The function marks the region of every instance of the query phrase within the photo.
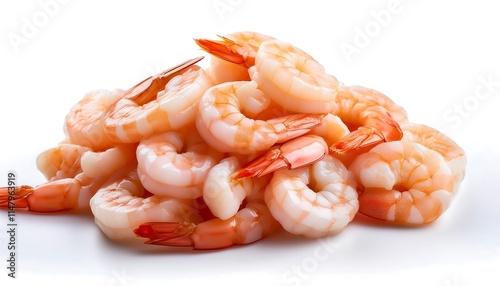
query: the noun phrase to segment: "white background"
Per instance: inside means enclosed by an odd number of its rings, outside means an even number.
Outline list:
[[[358,84],[380,90],[407,109],[411,121],[430,125],[443,131],[464,147],[468,155],[467,176],[449,210],[436,223],[420,228],[398,228],[375,223],[360,216],[341,234],[323,241],[302,239],[281,233],[249,246],[218,251],[204,252],[147,246],[136,247],[112,243],[101,234],[91,215],[73,214],[35,214],[18,212],[18,279],[7,278],[6,262],[0,262],[0,279],[10,284],[28,282],[67,282],[97,285],[173,285],[180,280],[207,284],[214,280],[235,284],[284,285],[316,285],[320,282],[336,285],[425,285],[451,286],[500,285],[500,209],[498,136],[500,81],[499,5],[494,1],[409,1],[262,1],[234,0],[177,1],[66,1],[44,8],[48,0],[35,1],[3,1],[0,5],[1,90],[0,117],[0,185],[6,184],[8,170],[17,172],[17,183],[35,185],[45,181],[36,169],[34,161],[38,153],[55,145],[64,138],[62,127],[65,114],[87,91],[98,88],[127,88],[148,76],[188,59],[204,54],[191,39],[198,37],[213,38],[217,35],[246,30],[261,32],[292,43],[312,55],[331,73],[347,84]],[[7,212],[0,212],[0,261],[7,260]],[[349,46],[352,53],[348,54],[341,49]],[[489,90],[483,81],[490,81]],[[35,29],[26,28],[33,23]]]

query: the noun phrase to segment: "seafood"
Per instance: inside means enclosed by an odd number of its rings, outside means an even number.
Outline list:
[[[363,148],[372,147],[378,143],[399,140],[402,138],[403,134],[399,125],[392,117],[388,110],[381,105],[375,104],[373,99],[375,92],[368,89],[362,89],[358,87],[348,87],[341,87],[335,100],[336,104],[331,113],[338,115],[349,128],[352,131],[338,142],[330,147],[331,151],[338,153],[343,153],[352,150]],[[402,114],[403,111],[396,114]]]
[[[193,199],[202,196],[202,187],[205,180],[210,169],[222,159],[223,154],[213,149],[204,142],[197,132],[193,132],[194,126],[192,128],[188,128],[183,132],[175,132],[173,131],[151,136],[142,140],[137,149],[138,170],[142,184],[152,193],[159,196],[168,196],[180,198],[188,198]]]
[[[284,229],[291,233],[311,238],[317,238],[338,233],[353,219],[358,209],[358,196],[356,190],[356,182],[353,175],[341,162],[330,155],[326,155],[323,159],[311,165],[291,170],[282,170],[275,172],[265,192],[265,201],[274,218],[279,222]]]
[[[339,83],[335,77],[327,74],[322,65],[309,55],[291,44],[276,40],[269,40],[262,43],[260,46],[255,59],[254,71],[250,73],[252,79],[258,83],[259,88],[278,104],[287,110],[292,112],[313,113],[328,113],[335,105],[335,99],[338,93]]]
[[[328,147],[323,139],[319,136],[310,134],[290,140],[280,146],[278,146],[269,150],[240,169],[232,175],[233,178],[238,179],[253,177],[260,177],[285,168],[292,169],[311,164],[323,158],[328,152]]]
[[[455,142],[450,138],[436,129],[426,125],[413,123],[409,123],[402,125],[403,135],[402,140],[419,143],[441,154],[445,160],[455,178],[455,184],[458,188],[459,183],[463,180],[465,175],[466,157],[464,150]]]
[[[120,144],[101,152],[88,151],[81,156],[81,168],[85,175],[91,178],[109,177],[117,171],[130,165],[136,164],[135,152],[137,145],[135,144]]]
[[[7,188],[0,188],[0,207],[7,207],[8,203],[14,203],[16,208],[25,208],[32,212],[54,212],[68,210],[83,210],[88,209],[90,199],[101,186],[106,182],[108,178],[104,178],[92,179],[81,173],[72,178],[67,178],[59,179],[47,182],[34,187],[23,185],[17,188],[16,193],[13,199],[9,197]]]
[[[117,179],[110,184],[99,189],[90,201],[90,206],[95,218],[96,223],[109,238],[117,240],[130,239],[136,239],[133,230],[141,224],[150,221],[191,221],[198,222],[202,220],[197,211],[193,206],[193,201],[167,197],[150,196],[144,199],[145,190],[139,180],[136,170],[132,170],[127,175]]]
[[[112,139],[105,131],[100,124],[101,118],[109,107],[122,96],[123,91],[119,89],[112,90],[112,91],[101,89],[88,92],[75,106],[73,106],[65,118],[64,130],[66,134],[66,142],[78,145],[89,147],[97,152],[111,147],[114,143]]]
[[[83,171],[81,165],[81,159],[84,154],[93,150],[89,147],[66,143],[62,143],[55,147],[47,149],[39,154],[36,159],[36,165],[38,169],[45,177],[48,181],[66,178],[72,178]]]
[[[454,193],[454,177],[447,164],[439,153],[417,143],[405,141],[383,142],[373,148],[369,152],[359,155],[352,163],[349,168],[354,174],[359,185],[360,192],[359,197],[360,207],[359,212],[376,219],[404,224],[411,224],[416,225],[429,223],[437,219],[449,206]]]
[[[212,80],[213,84],[219,84],[224,82],[237,81],[246,81],[250,80],[248,72],[248,68],[254,66],[255,62],[255,58],[259,47],[264,41],[274,39],[273,37],[254,32],[244,31],[229,34],[225,36],[219,36],[222,40],[195,39],[195,42],[205,51],[212,55],[210,59],[210,66],[207,70],[207,74]]]
[[[115,142],[122,143],[138,142],[143,138],[153,134],[161,133],[184,127],[194,122],[198,101],[211,84],[202,69],[194,64],[202,58],[196,58],[169,69],[158,75],[146,79],[122,94],[121,98],[109,106],[101,121],[105,131]]]
[[[229,219],[223,220],[219,218],[212,219],[199,223],[187,222],[152,222],[141,224],[138,228],[134,230],[135,234],[150,239],[145,243],[150,244],[170,246],[181,246],[186,247],[191,246],[195,249],[215,249],[226,248],[235,245],[240,245],[252,243],[261,239],[273,233],[278,226],[277,222],[272,216],[263,199],[263,192],[256,192],[246,198],[245,206]]]
[[[261,93],[252,82],[246,82],[242,81],[225,83],[209,88],[202,97],[199,106],[199,110],[196,125],[197,129],[204,140],[212,147],[222,152],[227,152],[250,153],[265,150],[277,143],[280,143],[308,132],[312,128],[320,124],[323,114],[296,114],[268,120],[256,120],[246,117],[241,111],[239,99],[240,94],[250,92]]]

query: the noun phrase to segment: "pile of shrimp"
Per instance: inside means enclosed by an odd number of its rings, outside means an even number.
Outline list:
[[[6,188],[0,189],[0,206],[7,207],[8,200],[17,207],[36,212],[90,209],[99,228],[110,239],[169,246],[187,246],[196,249],[216,249],[252,243],[270,235],[282,228],[292,234],[315,238],[337,234],[346,228],[358,213],[379,220],[400,225],[422,225],[434,221],[445,212],[464,177],[466,161],[464,150],[443,133],[428,126],[411,122],[405,110],[386,95],[367,87],[343,85],[310,55],[292,44],[256,32],[236,32],[215,40],[195,39],[195,43],[211,56],[207,69],[196,65],[203,57],[194,58],[146,79],[127,90],[94,90],[87,93],[67,114],[64,124],[65,139],[56,146],[40,153],[35,164],[48,181],[35,187],[18,186],[15,197],[9,197]]]

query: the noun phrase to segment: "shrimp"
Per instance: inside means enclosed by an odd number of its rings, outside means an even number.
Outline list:
[[[127,166],[136,165],[137,161],[135,155],[137,144],[120,144],[105,150],[106,151],[99,152],[89,151],[83,154],[81,158],[81,168],[84,173],[91,178],[108,177],[118,170]]]
[[[323,114],[294,114],[278,118],[266,120],[255,120],[247,117],[242,113],[239,98],[242,94],[249,93],[262,93],[256,87],[255,82],[246,82],[242,81],[225,83],[214,86],[208,89],[203,96],[199,104],[199,110],[196,122],[197,129],[205,141],[211,146],[221,152],[252,153],[268,149],[276,143],[283,142],[306,133],[312,128],[320,124]]]
[[[202,186],[210,169],[222,159],[223,154],[208,146],[202,139],[197,132],[191,132],[194,128],[188,128],[183,132],[176,132],[172,131],[142,139],[137,149],[138,170],[142,184],[152,193],[159,196],[170,196],[179,198],[192,199],[202,196]]]
[[[275,172],[265,192],[265,201],[274,218],[279,222],[284,229],[291,233],[311,238],[317,238],[338,233],[343,230],[354,217],[358,210],[359,204],[356,189],[356,182],[353,175],[341,162],[330,155],[326,155],[323,159],[311,165],[291,170],[282,170]]]
[[[360,213],[376,219],[403,224],[414,225],[426,224],[435,220],[448,208],[454,193],[454,180],[452,172],[440,154],[420,144],[406,141],[382,142],[368,152],[360,155],[353,161],[349,168],[354,174],[359,185]]]
[[[62,143],[62,144],[44,151],[39,154],[36,159],[36,165],[38,169],[45,177],[48,181],[66,178],[72,178],[83,171],[81,165],[81,159],[87,151],[88,152],[93,150],[89,147],[66,143]]]
[[[273,37],[254,32],[243,31],[229,34],[225,36],[218,36],[222,39],[218,41],[203,39],[195,39],[196,44],[211,55],[211,65],[207,70],[207,74],[212,80],[214,84],[218,84],[233,81],[246,81],[250,80],[248,72],[248,68],[254,66],[255,62],[255,58],[259,47],[264,41],[274,39]]]
[[[0,188],[0,207],[5,208],[13,205],[17,208],[25,208],[32,212],[53,212],[69,210],[83,210],[88,209],[90,197],[109,179],[104,177],[95,179],[88,177],[81,173],[72,178],[67,178],[59,179],[47,182],[34,187],[23,185],[16,189],[16,193],[13,197],[8,195],[8,187]]]
[[[403,136],[402,140],[419,143],[441,154],[448,165],[455,179],[455,184],[457,188],[460,182],[462,182],[465,175],[465,170],[467,159],[464,150],[455,142],[450,138],[444,134],[433,128],[422,124],[408,123],[401,126],[403,132]]]
[[[66,136],[66,142],[74,144],[88,147],[96,151],[100,151],[111,147],[114,143],[102,127],[100,123],[101,118],[109,106],[111,105],[122,95],[123,91],[119,89],[112,90],[112,91],[101,89],[88,92],[76,105],[71,108],[65,119],[64,129]]]
[[[328,147],[325,141],[320,136],[309,134],[288,141],[281,145],[271,149],[261,155],[240,169],[232,175],[233,178],[238,179],[253,177],[260,177],[285,168],[294,169],[311,164],[322,159],[328,152]]]
[[[185,200],[168,197],[159,197],[154,195],[144,198],[145,190],[139,180],[136,170],[132,170],[127,175],[117,179],[112,183],[99,189],[90,201],[90,206],[96,223],[106,236],[114,240],[118,240],[137,239],[133,232],[140,224],[150,221],[191,221],[198,222],[202,220],[197,211],[193,206],[193,200]]]
[[[341,153],[362,148],[366,151],[371,147],[382,142],[386,142],[398,140],[402,139],[403,133],[398,123],[393,118],[388,110],[374,100],[374,95],[376,92],[369,89],[364,89],[357,87],[348,87],[342,86],[335,100],[335,106],[331,113],[339,116],[342,120],[352,131],[338,142],[330,147],[330,150],[337,153]],[[381,98],[386,98],[381,95],[377,95]],[[402,114],[403,111],[396,114]]]
[[[269,40],[262,43],[260,46],[255,59],[255,65],[250,73],[251,79],[257,82],[260,89],[266,94],[275,102],[287,110],[292,112],[315,113],[327,113],[335,106],[335,99],[338,92],[339,84],[338,80],[333,76],[329,75],[325,72],[324,67],[305,52],[290,44],[276,40]]]
[[[152,222],[141,224],[134,232],[137,236],[148,238],[147,244],[170,246],[192,247],[195,249],[217,249],[230,247],[236,245],[243,245],[252,243],[272,234],[279,225],[272,216],[263,199],[263,190],[251,194],[247,197],[245,206],[239,210],[236,214],[228,219],[223,220],[219,218],[215,218],[199,223],[195,223],[187,221],[181,222]]]
[[[203,58],[201,57],[183,63],[162,73],[148,78],[123,93],[120,99],[110,106],[102,118],[101,123],[105,131],[115,142],[122,143],[138,142],[147,136],[185,127],[194,121],[197,110],[198,101],[209,86],[209,81],[202,69],[194,64]]]
[[[222,160],[210,170],[203,186],[203,200],[209,208],[214,216],[223,220],[228,219],[235,215],[238,211],[243,200],[253,192],[257,192],[261,189],[268,183],[270,178],[269,176],[257,179],[253,179],[251,178],[243,180],[235,179],[231,174],[240,168],[240,161],[234,156]]]

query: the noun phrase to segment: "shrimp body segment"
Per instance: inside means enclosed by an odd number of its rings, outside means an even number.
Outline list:
[[[312,238],[317,238],[338,233],[343,230],[354,217],[359,207],[356,189],[356,182],[353,175],[341,162],[330,155],[326,155],[323,159],[311,165],[292,170],[283,170],[275,172],[265,192],[265,201],[275,219],[290,233]]]
[[[465,171],[467,159],[464,150],[459,145],[446,135],[431,127],[426,125],[413,123],[409,123],[402,125],[403,135],[402,140],[419,143],[441,154],[448,165],[455,178],[455,184],[457,188],[461,181],[462,182],[465,175]]]
[[[338,153],[343,153],[352,150],[359,149],[365,147],[372,147],[378,143],[399,140],[403,137],[403,133],[397,121],[393,119],[390,112],[381,105],[377,104],[373,98],[375,93],[368,89],[362,89],[358,87],[341,87],[337,96],[335,108],[331,111],[342,119],[342,120],[352,131],[338,142],[330,147],[331,151]],[[367,96],[360,92],[367,92]],[[399,113],[397,114],[403,114],[404,110]]]
[[[434,221],[448,208],[454,193],[454,178],[448,166],[440,154],[418,143],[402,141],[396,141],[382,143],[373,148],[369,152],[359,155],[352,163],[349,168],[354,174],[359,184],[360,213],[381,220],[413,225],[424,224]]]
[[[125,143],[136,142],[147,136],[181,128],[194,122],[199,100],[210,84],[203,69],[193,64],[202,58],[197,58],[182,64],[153,77],[147,79],[130,89],[117,101],[109,107],[101,122],[105,130],[115,142]]]
[[[294,114],[264,121],[265,120],[256,120],[246,117],[242,112],[238,96],[241,90],[242,94],[247,93],[250,86],[253,92],[260,93],[253,82],[230,82],[217,85],[208,89],[203,96],[199,105],[199,111],[196,123],[196,127],[205,141],[214,148],[222,152],[252,153],[268,149],[276,143],[283,142],[295,137],[302,135],[310,131],[314,127],[320,124],[323,114]]]
[[[141,182],[150,192],[160,196],[168,196],[182,198],[189,198],[193,199],[202,196],[202,187],[205,180],[210,169],[222,159],[223,154],[215,150],[206,144],[196,132],[177,132],[171,131],[146,138],[141,141],[137,149],[138,168]]]
[[[254,71],[250,73],[252,79],[258,83],[260,89],[269,96],[275,102],[282,106],[287,110],[292,112],[313,113],[327,113],[335,106],[335,100],[339,86],[338,80],[333,76],[329,75],[325,72],[324,67],[305,52],[290,44],[276,40],[269,40],[262,43],[258,51],[255,61]]]
[[[36,165],[39,171],[44,175],[47,180],[54,180],[66,178],[72,178],[82,172],[81,159],[86,153],[93,150],[89,147],[66,143],[62,143],[55,147],[45,150],[38,155],[36,159]]]

